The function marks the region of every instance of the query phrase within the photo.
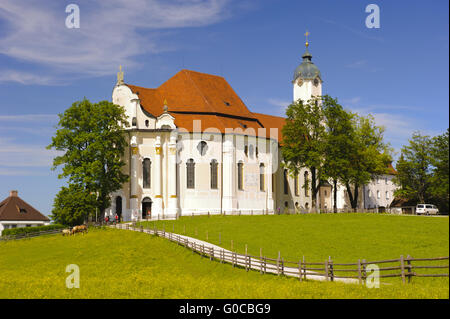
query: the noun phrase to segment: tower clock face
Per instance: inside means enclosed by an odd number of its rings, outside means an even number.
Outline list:
[[[298,86],[302,86],[303,82],[303,81],[300,77],[297,81]]]

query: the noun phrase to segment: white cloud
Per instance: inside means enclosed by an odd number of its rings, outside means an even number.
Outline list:
[[[24,122],[45,123],[56,123],[58,120],[58,115],[54,114],[19,114],[17,115],[0,115],[0,122]]]
[[[1,0],[0,5],[0,18],[8,26],[2,30],[4,35],[0,40],[0,53],[21,61],[45,68],[45,76],[41,76],[42,72],[33,73],[10,70],[0,70],[0,82],[9,81],[27,84],[37,84],[50,85],[60,82],[61,78],[66,82],[75,77],[110,75],[116,72],[119,64],[130,68],[137,67],[134,57],[141,54],[164,51],[170,49],[159,42],[162,30],[210,25],[229,17],[228,0],[194,0],[178,1],[140,0],[78,1],[80,12],[80,29],[69,29],[65,27],[65,20],[68,15],[65,11],[65,4],[58,2],[51,2],[16,0]]]

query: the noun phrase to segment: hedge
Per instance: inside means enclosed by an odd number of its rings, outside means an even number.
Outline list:
[[[37,233],[37,232],[53,230],[60,229],[68,227],[60,224],[52,224],[50,225],[39,226],[31,227],[20,227],[16,228],[6,229],[2,231],[2,236],[18,235],[22,234],[31,233]]]

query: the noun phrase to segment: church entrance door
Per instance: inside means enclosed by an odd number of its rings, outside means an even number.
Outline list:
[[[142,219],[150,219],[151,217],[151,213],[152,201],[149,197],[145,197],[142,202]]]

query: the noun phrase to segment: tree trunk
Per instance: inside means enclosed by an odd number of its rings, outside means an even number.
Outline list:
[[[333,204],[334,213],[337,213],[337,180],[335,179],[333,180],[334,188],[334,206]]]
[[[358,184],[355,184],[355,190],[353,193],[351,187],[348,183],[346,183],[346,187],[350,202],[351,206],[354,211],[356,211],[357,207],[358,199]]]

